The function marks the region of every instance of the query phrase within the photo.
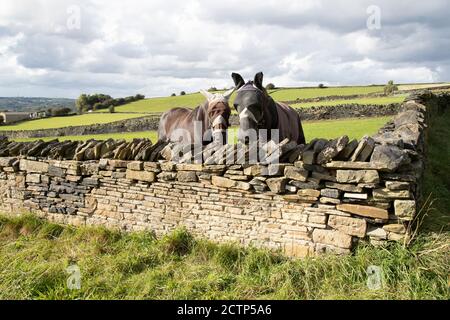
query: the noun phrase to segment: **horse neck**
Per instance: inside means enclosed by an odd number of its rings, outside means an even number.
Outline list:
[[[263,114],[265,125],[265,129],[277,129],[278,127],[278,115],[276,103],[269,95],[267,95],[264,102],[263,107]]]
[[[210,120],[209,122],[208,109],[209,104],[207,100],[206,102],[197,107],[194,111],[196,112],[195,119],[198,121],[202,121],[202,124],[203,132],[207,130],[209,126]]]

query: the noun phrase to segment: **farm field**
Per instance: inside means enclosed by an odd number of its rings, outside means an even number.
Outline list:
[[[80,115],[60,117],[54,117],[34,120],[22,122],[14,125],[10,125],[0,126],[0,131],[15,130],[37,130],[44,129],[59,128],[71,126],[76,126],[108,123],[121,120],[144,116],[146,115],[132,113],[128,114],[115,113],[113,114],[109,113],[105,114],[91,113],[85,113],[87,114]]]
[[[377,105],[385,105],[395,103],[401,103],[405,99],[406,95],[399,95],[397,96],[366,98],[349,99],[333,100],[314,102],[307,102],[303,103],[291,104],[292,107],[297,108],[306,108],[314,106],[329,106],[347,104],[355,104],[370,105],[368,104]]]
[[[390,117],[375,117],[373,118],[367,118],[362,120],[361,118],[338,120],[308,121],[303,121],[303,128],[307,140],[318,137],[331,139],[345,134],[352,138],[360,139],[363,135],[376,133],[378,129],[390,119]],[[90,139],[105,140],[109,138],[131,140],[135,138],[149,138],[152,142],[157,141],[157,131],[144,131],[142,132],[136,132],[116,133],[92,135],[58,137],[59,140],[88,140]],[[15,141],[30,141],[39,140],[36,138],[25,138],[21,139],[15,139]],[[231,130],[233,131],[232,135],[236,137],[237,135],[237,127],[232,127]],[[54,139],[55,137],[40,138],[45,141]]]
[[[334,95],[348,95],[374,93],[375,92],[383,92],[383,86],[354,86],[350,87],[311,88],[285,88],[270,90],[269,93],[275,100],[282,101],[294,100],[298,98],[311,98]],[[188,107],[193,108],[202,103],[206,99],[199,93],[193,93],[182,96],[168,97],[151,98],[138,101],[122,106],[116,107],[116,112],[139,112],[160,113],[174,107]],[[101,110],[97,112],[109,112],[106,110]],[[234,94],[231,99],[231,106],[234,96]]]

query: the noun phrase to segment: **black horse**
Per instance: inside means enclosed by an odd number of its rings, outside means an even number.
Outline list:
[[[231,75],[234,81],[237,93],[234,103],[234,107],[239,114],[240,124],[238,135],[239,142],[247,143],[250,137],[255,136],[251,134],[262,129],[267,129],[267,140],[273,140],[278,130],[278,138],[280,142],[286,138],[299,144],[305,144],[305,139],[299,114],[287,104],[276,102],[270,97],[262,84],[264,73],[260,72],[255,75],[254,81],[245,82],[241,75],[234,73]]]

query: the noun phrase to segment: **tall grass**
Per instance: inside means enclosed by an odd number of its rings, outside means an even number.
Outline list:
[[[330,255],[293,260],[279,254],[256,248],[243,248],[233,243],[218,245],[206,240],[194,237],[184,229],[179,229],[158,240],[149,232],[130,233],[126,234],[101,228],[85,227],[80,228],[64,227],[40,220],[31,214],[16,218],[1,216],[0,223],[0,299],[256,299],[267,298],[284,299],[449,299],[447,282],[449,259],[445,246],[450,239],[446,234],[421,236],[408,248],[397,242],[381,249],[362,244],[353,255],[341,257]],[[371,290],[367,285],[367,269],[371,264],[381,267],[384,274],[384,285],[377,290]],[[66,284],[69,275],[66,271],[67,266],[76,264],[81,270],[81,290],[70,290]]]

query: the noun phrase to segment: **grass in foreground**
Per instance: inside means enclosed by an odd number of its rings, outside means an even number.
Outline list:
[[[13,125],[6,125],[0,127],[0,131],[15,130],[37,130],[55,128],[61,128],[71,126],[76,126],[108,123],[116,121],[128,119],[145,116],[145,114],[140,114],[134,113],[130,114],[108,113],[101,114],[95,113],[87,113],[87,114],[71,116],[59,117],[54,117],[42,119],[32,120],[23,122]]]
[[[78,228],[66,227],[44,222],[30,215],[17,218],[0,217],[0,299],[262,299],[266,298],[279,299],[449,299],[447,282],[449,259],[441,246],[449,241],[449,237],[442,235],[429,236],[420,238],[408,249],[399,244],[393,244],[385,248],[375,248],[363,245],[358,248],[353,256],[340,257],[331,255],[292,260],[275,253],[254,248],[243,249],[234,244],[219,245],[193,237],[183,229],[179,229],[160,239],[155,239],[150,233],[142,232],[125,234],[100,228],[86,227]],[[375,290],[368,289],[366,269],[372,265],[381,266],[384,276],[384,284],[381,289]],[[78,265],[81,275],[81,290],[69,290],[66,283],[69,276],[65,269],[71,265]]]
[[[328,138],[335,138],[346,134],[351,138],[360,138],[366,134],[370,135],[374,133],[391,118],[389,117],[374,117],[376,118],[356,119],[333,120],[311,121],[307,121],[303,122],[303,126],[307,141],[317,137]],[[157,131],[144,131],[142,132],[132,132],[91,135],[77,136],[70,136],[58,137],[59,141],[68,140],[83,140],[81,141],[92,139],[105,140],[109,138],[131,140],[135,138],[148,138],[153,142],[157,141]],[[38,140],[35,138],[23,138],[19,139],[15,139],[15,141],[31,141]],[[231,129],[235,138],[237,134],[237,127],[232,127]],[[54,139],[56,137],[46,137],[41,139],[45,141]]]

